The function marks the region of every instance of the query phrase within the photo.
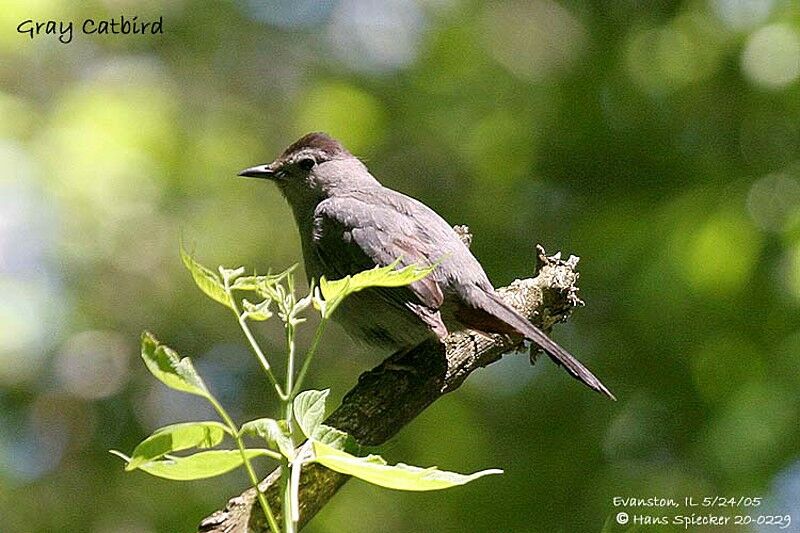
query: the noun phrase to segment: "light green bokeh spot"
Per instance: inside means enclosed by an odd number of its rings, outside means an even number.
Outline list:
[[[502,111],[491,113],[480,120],[471,133],[465,149],[476,176],[490,176],[488,185],[494,185],[498,182],[514,183],[525,177],[530,171],[535,155],[534,143],[531,133],[530,120],[524,114]]]
[[[677,243],[679,252],[678,265],[684,277],[694,288],[709,293],[719,295],[730,293],[743,287],[747,282],[755,265],[761,246],[761,237],[744,214],[730,210],[716,213],[698,224],[683,242]]]
[[[695,12],[678,16],[665,25],[651,28],[644,28],[632,31],[628,38],[625,53],[625,61],[628,73],[635,83],[642,88],[651,92],[660,93],[674,91],[696,82],[713,74],[722,58],[723,46],[726,35],[720,26],[706,14],[701,12]]]
[[[130,215],[149,211],[163,192],[160,182],[165,179],[168,163],[176,157],[177,137],[175,130],[177,108],[169,79],[164,76],[157,63],[131,60],[111,63],[95,78],[71,88],[57,101],[49,125],[43,130],[39,146],[46,171],[44,175],[53,191],[71,208],[88,209],[96,216],[104,220],[103,226],[112,228]]]
[[[789,248],[787,254],[788,256],[787,285],[790,292],[797,300],[800,300],[800,242]]]
[[[0,115],[3,119],[0,123],[0,137],[7,138],[25,138],[35,131],[39,121],[40,117],[37,111],[29,102],[24,99],[11,94],[0,91]]]
[[[301,101],[297,114],[297,123],[298,135],[314,131],[323,131],[338,139],[352,152],[357,156],[380,142],[384,133],[386,120],[383,110],[383,104],[370,94],[351,85],[336,82],[334,83],[323,83],[312,88]]]
[[[746,480],[771,469],[785,452],[784,447],[791,444],[785,440],[797,423],[797,411],[794,399],[795,395],[774,385],[731,383],[730,387],[737,392],[720,417],[711,424],[706,443],[712,464],[716,464],[717,468],[732,479]]]

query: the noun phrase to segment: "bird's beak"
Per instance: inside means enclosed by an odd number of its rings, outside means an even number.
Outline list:
[[[272,179],[275,177],[275,173],[270,164],[260,165],[251,167],[244,170],[238,173],[239,176],[248,177],[260,178],[265,179]]]

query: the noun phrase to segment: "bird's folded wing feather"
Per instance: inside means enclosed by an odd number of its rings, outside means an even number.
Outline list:
[[[412,199],[384,188],[373,191],[358,191],[348,195],[329,198],[319,204],[315,212],[314,240],[319,258],[328,271],[337,273],[340,277],[351,275],[374,266],[385,266],[399,259],[401,267],[414,264],[429,265],[441,259],[444,252],[433,245],[437,236],[431,234],[431,228],[422,226],[408,211],[411,206],[405,204]],[[440,278],[436,271],[427,277],[410,285],[405,291],[394,289],[375,289],[385,299],[395,305],[408,308],[410,304],[420,304],[432,310],[439,309],[444,299],[439,282]]]

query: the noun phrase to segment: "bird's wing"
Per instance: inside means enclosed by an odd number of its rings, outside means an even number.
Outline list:
[[[488,333],[519,334],[534,342],[570,374],[593,389],[614,398],[609,390],[583,365],[501,299],[495,292],[481,266],[463,244],[449,225],[427,206],[402,194],[382,187],[330,198],[320,203],[315,213],[315,235],[321,260],[341,276],[355,273],[375,265],[386,266],[402,255],[401,264],[431,264],[441,261],[447,268],[437,268],[431,275],[401,291],[394,289],[377,289],[383,298],[395,305],[410,308],[424,320],[424,314],[413,307],[421,305],[430,310],[439,310],[444,300],[444,291],[455,294],[455,317],[465,326]]]
[[[400,266],[433,264],[442,258],[444,252],[435,246],[436,236],[408,212],[409,207],[393,196],[403,196],[387,189],[381,188],[329,198],[320,203],[315,211],[314,230],[314,240],[319,258],[326,270],[340,276],[351,275],[374,266],[385,266],[399,259]],[[431,275],[408,286],[407,290],[383,289],[377,290],[386,300],[398,306],[421,305],[431,310],[436,310],[442,305],[444,298],[440,284],[441,276],[435,271]]]

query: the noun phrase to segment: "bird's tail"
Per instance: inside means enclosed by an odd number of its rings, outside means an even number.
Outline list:
[[[470,293],[470,304],[475,307],[465,313],[467,320],[461,320],[465,325],[474,329],[491,333],[517,333],[531,341],[544,351],[555,363],[562,367],[571,375],[592,389],[605,395],[614,400],[617,399],[600,380],[572,355],[548,337],[542,331],[527,320],[495,293],[485,291],[478,289]],[[498,324],[498,320],[503,324]]]

